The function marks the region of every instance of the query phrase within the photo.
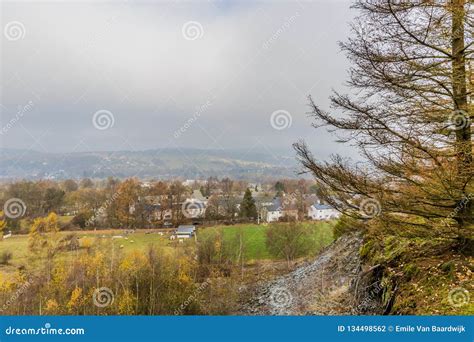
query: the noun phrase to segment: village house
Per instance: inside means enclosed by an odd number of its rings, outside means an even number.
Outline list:
[[[316,203],[312,205],[311,205],[308,210],[308,217],[313,220],[328,220],[335,219],[339,217],[340,217],[340,213],[336,209],[329,205],[325,204]]]
[[[288,219],[297,220],[299,219],[298,210],[296,203],[292,200],[283,200],[279,197],[275,197],[271,205],[265,206],[266,214],[266,222],[274,222],[279,221],[283,219]]]
[[[267,193],[260,192],[258,195],[254,196],[256,206],[258,215],[258,219],[261,220],[266,221],[268,209],[270,207],[273,205],[274,196]]]
[[[281,217],[283,217],[282,205],[281,202],[280,198],[274,198],[270,206],[266,206],[266,221],[269,222],[275,222],[279,221]]]

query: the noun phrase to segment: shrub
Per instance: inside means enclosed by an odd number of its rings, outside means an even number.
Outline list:
[[[79,240],[76,234],[72,233],[70,233],[61,239],[61,247],[66,250],[76,250],[80,247],[79,242]]]
[[[5,251],[0,254],[0,264],[5,265],[9,264],[9,262],[12,258],[12,253],[8,251]]]
[[[91,212],[82,211],[75,215],[70,223],[74,225],[75,226],[77,226],[81,228],[85,228],[87,225],[88,220],[90,220],[93,215],[93,213]]]
[[[419,274],[420,271],[418,267],[414,264],[408,264],[404,266],[403,271],[407,280],[411,280],[412,279]]]
[[[312,241],[311,236],[311,229],[306,227],[302,224],[284,223],[279,223],[277,224],[271,224],[266,233],[266,242],[267,248],[272,255],[276,257],[281,257],[286,259],[288,268],[290,267],[290,262],[299,257],[304,256],[311,250]]]
[[[80,243],[79,244],[81,248],[90,249],[93,245],[93,239],[88,237],[84,237],[80,239]]]
[[[362,231],[364,228],[363,224],[361,224],[361,222],[354,219],[348,216],[343,215],[337,222],[334,228],[334,239],[336,240],[344,234],[356,231]]]

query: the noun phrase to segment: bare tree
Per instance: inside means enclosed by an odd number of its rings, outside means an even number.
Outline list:
[[[307,255],[311,249],[313,242],[310,237],[311,237],[312,230],[307,228],[301,223],[290,224],[288,223],[277,223],[269,226],[266,232],[266,245],[268,250],[273,256],[284,258],[287,262],[287,268],[290,269],[292,261],[299,257]]]
[[[226,215],[226,219],[233,220],[237,211],[237,203],[238,205],[237,199],[234,194],[234,186],[233,181],[228,178],[225,178],[221,180],[222,186],[222,196],[224,208]]]

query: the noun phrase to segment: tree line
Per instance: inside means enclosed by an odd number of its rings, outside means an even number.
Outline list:
[[[31,224],[36,217],[44,217],[53,211],[59,215],[73,216],[72,222],[62,225],[62,229],[114,227],[131,228],[144,228],[161,227],[166,220],[175,225],[181,223],[191,223],[195,220],[229,222],[242,222],[255,220],[259,214],[259,200],[251,194],[256,191],[268,200],[286,193],[298,193],[300,197],[307,193],[316,192],[314,182],[306,180],[284,180],[268,183],[251,185],[247,182],[232,180],[228,178],[219,179],[211,176],[208,180],[184,185],[182,181],[163,181],[145,182],[134,178],[122,180],[111,177],[105,180],[92,180],[87,178],[78,181],[70,179],[62,181],[41,180],[37,181],[21,181],[0,185],[0,197],[5,204],[9,199],[19,199],[23,202],[25,211],[21,218],[27,219]],[[206,204],[201,216],[191,217],[183,212],[183,204],[195,190],[199,190]],[[29,227],[21,224],[21,220],[5,215],[8,229],[14,232],[28,232]],[[201,203],[194,203],[198,208]]]

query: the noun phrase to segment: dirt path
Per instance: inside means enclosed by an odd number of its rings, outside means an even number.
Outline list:
[[[346,235],[337,240],[324,251],[312,262],[298,268],[290,273],[257,287],[256,293],[249,302],[244,305],[241,313],[245,315],[308,315],[353,314],[353,297],[350,290],[351,285],[356,278],[360,270],[359,250],[362,243],[361,237],[357,235]]]

